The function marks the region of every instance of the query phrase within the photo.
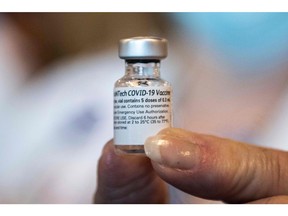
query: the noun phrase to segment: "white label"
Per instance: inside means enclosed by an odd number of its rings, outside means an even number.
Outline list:
[[[171,87],[119,87],[114,89],[114,144],[119,145],[143,145],[147,137],[154,135],[162,129],[166,128],[171,126],[171,104],[172,92]]]

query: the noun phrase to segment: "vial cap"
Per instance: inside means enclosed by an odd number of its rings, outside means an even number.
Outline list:
[[[119,57],[122,59],[158,59],[156,60],[162,59],[167,57],[167,40],[163,38],[158,37],[146,36],[145,37],[141,36],[142,37],[135,37],[123,39],[122,38],[119,42]]]

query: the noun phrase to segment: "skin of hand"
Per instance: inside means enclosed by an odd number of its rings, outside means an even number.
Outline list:
[[[167,185],[155,172],[149,158],[145,156],[133,155],[117,155],[114,150],[113,141],[111,140],[105,145],[101,156],[98,163],[98,183],[97,190],[94,197],[94,203],[103,204],[129,204],[136,203],[140,204],[167,203],[168,199]]]
[[[144,146],[146,154],[152,161],[152,167],[146,157],[132,156],[119,156],[115,155],[110,142],[107,144],[100,159],[98,169],[98,188],[95,197],[95,203],[157,203],[166,202],[167,193],[164,182],[161,179],[179,189],[193,195],[207,199],[219,200],[229,203],[288,203],[288,153],[283,151],[259,147],[231,140],[208,135],[195,133],[175,128],[169,128],[163,130],[156,135],[147,139]]]

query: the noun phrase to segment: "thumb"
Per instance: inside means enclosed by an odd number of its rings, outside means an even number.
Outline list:
[[[114,150],[112,139],[105,145],[101,156],[98,163],[97,175],[98,179],[97,184],[97,189],[94,198],[94,203],[102,204],[107,203],[115,203],[113,204],[122,203],[166,203],[167,199],[167,191],[165,183],[155,174],[150,161],[147,157],[131,155],[117,155]]]
[[[207,135],[197,134],[180,129],[170,128],[162,131],[155,136],[147,139],[145,145],[145,151],[147,155],[153,162],[153,167],[162,179],[182,190],[193,195],[208,199],[213,199],[220,200],[231,203],[241,203],[279,195],[288,195],[288,186],[287,182],[288,178],[288,153],[275,150],[262,148],[230,140]]]

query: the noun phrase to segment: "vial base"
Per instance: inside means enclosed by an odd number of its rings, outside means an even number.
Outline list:
[[[130,154],[140,155],[144,155],[145,153],[144,149],[144,145],[114,145],[115,149],[115,152],[118,154],[127,154],[132,155]]]

